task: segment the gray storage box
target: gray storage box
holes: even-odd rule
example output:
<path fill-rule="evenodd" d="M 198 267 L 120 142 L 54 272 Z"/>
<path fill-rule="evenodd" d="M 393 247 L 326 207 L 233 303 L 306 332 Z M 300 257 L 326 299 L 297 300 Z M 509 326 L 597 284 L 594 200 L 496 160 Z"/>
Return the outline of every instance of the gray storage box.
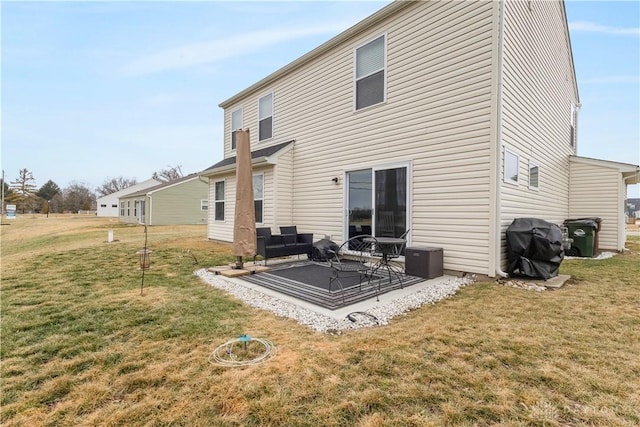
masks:
<path fill-rule="evenodd" d="M 443 249 L 434 247 L 407 247 L 405 250 L 405 274 L 428 279 L 439 277 L 443 275 Z"/>

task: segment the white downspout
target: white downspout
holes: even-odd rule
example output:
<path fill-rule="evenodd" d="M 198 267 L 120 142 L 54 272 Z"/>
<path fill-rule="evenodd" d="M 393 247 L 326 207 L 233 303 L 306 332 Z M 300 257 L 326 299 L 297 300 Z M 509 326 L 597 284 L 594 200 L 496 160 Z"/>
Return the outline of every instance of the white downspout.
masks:
<path fill-rule="evenodd" d="M 150 192 L 151 193 L 147 193 L 147 195 L 149 198 L 149 224 L 147 225 L 152 225 L 152 214 L 153 210 L 152 205 L 152 193 Z"/>
<path fill-rule="evenodd" d="M 496 234 L 495 245 L 495 273 L 502 277 L 508 277 L 508 274 L 501 270 L 501 240 L 502 236 L 501 227 L 501 163 L 500 159 L 503 151 L 502 142 L 502 130 L 503 126 L 502 107 L 502 100 L 503 92 L 502 88 L 503 82 L 503 67 L 505 14 L 505 2 L 500 0 L 499 23 L 498 72 L 497 97 L 496 104 L 497 118 L 496 145 L 497 143 L 496 176 L 495 184 L 496 186 L 496 193 L 495 200 L 496 204 L 495 219 L 495 230 Z"/>

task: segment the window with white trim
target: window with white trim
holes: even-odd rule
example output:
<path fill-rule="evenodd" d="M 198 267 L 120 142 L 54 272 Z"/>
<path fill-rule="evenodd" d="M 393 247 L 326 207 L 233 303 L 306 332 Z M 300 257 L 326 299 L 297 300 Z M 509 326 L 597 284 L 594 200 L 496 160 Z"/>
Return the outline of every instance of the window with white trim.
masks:
<path fill-rule="evenodd" d="M 214 215 L 214 221 L 225 221 L 225 181 L 216 181 L 214 185 L 214 206 L 215 210 Z"/>
<path fill-rule="evenodd" d="M 517 185 L 519 180 L 519 156 L 515 153 L 505 147 L 504 152 L 504 182 Z"/>
<path fill-rule="evenodd" d="M 130 201 L 127 201 L 127 216 L 131 216 L 130 213 Z"/>
<path fill-rule="evenodd" d="M 529 163 L 529 189 L 535 190 L 539 190 L 540 169 L 539 165 L 535 162 L 530 160 Z"/>
<path fill-rule="evenodd" d="M 571 147 L 575 147 L 575 125 L 576 119 L 577 109 L 574 103 L 572 101 L 571 106 L 570 115 L 570 145 Z"/>
<path fill-rule="evenodd" d="M 386 77 L 386 36 L 382 35 L 375 39 L 356 49 L 355 56 L 355 109 L 358 110 L 381 103 L 385 101 Z"/>
<path fill-rule="evenodd" d="M 201 211 L 205 211 L 208 210 L 208 200 L 206 199 L 201 199 Z"/>
<path fill-rule="evenodd" d="M 259 121 L 258 126 L 258 142 L 272 138 L 273 134 L 273 93 L 264 96 L 259 99 L 258 112 L 258 117 Z"/>
<path fill-rule="evenodd" d="M 243 128 L 243 110 L 244 109 L 240 108 L 235 110 L 231 114 L 231 149 L 236 149 L 236 131 Z"/>
<path fill-rule="evenodd" d="M 255 217 L 256 223 L 263 223 L 264 194 L 264 174 L 257 174 L 253 176 L 254 205 L 255 209 Z"/>
<path fill-rule="evenodd" d="M 124 216 L 125 212 L 125 204 L 123 200 L 121 203 L 120 201 L 120 216 Z"/>

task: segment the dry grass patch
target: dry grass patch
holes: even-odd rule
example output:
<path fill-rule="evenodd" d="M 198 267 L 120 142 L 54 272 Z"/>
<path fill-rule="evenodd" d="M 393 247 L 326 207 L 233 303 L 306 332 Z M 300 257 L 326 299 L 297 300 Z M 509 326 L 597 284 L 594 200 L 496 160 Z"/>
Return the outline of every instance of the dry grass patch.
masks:
<path fill-rule="evenodd" d="M 108 220 L 61 218 L 52 223 L 35 216 L 2 227 L 2 426 L 50 425 L 337 426 L 521 425 L 526 426 L 634 426 L 640 424 L 640 361 L 640 282 L 640 239 L 628 242 L 632 252 L 601 261 L 566 261 L 561 269 L 576 278 L 561 290 L 538 293 L 483 283 L 462 289 L 456 296 L 398 318 L 388 326 L 350 331 L 336 337 L 315 333 L 297 323 L 245 305 L 196 279 L 193 270 L 232 261 L 228 245 L 207 241 L 204 227 L 148 227 L 152 267 L 145 275 L 145 296 L 140 295 L 140 274 L 136 252 L 145 240 L 142 226 L 116 228 L 117 244 L 105 244 Z M 208 357 L 217 346 L 244 333 L 271 340 L 277 347 L 277 355 L 264 364 L 233 370 L 209 364 Z M 48 225 L 53 223 L 57 239 L 48 239 Z M 71 232 L 63 232 L 65 219 Z"/>

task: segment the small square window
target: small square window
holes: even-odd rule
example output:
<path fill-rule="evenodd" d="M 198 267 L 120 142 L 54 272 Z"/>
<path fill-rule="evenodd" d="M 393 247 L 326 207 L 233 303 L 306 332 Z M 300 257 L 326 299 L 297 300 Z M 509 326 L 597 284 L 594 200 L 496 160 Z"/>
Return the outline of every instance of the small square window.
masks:
<path fill-rule="evenodd" d="M 533 190 L 539 190 L 540 168 L 538 164 L 530 160 L 529 165 L 529 188 Z"/>
<path fill-rule="evenodd" d="M 201 210 L 203 211 L 208 210 L 208 200 L 206 199 L 202 199 L 201 202 Z"/>
<path fill-rule="evenodd" d="M 504 154 L 504 182 L 517 185 L 519 180 L 519 156 L 513 152 L 506 148 L 505 147 Z"/>

